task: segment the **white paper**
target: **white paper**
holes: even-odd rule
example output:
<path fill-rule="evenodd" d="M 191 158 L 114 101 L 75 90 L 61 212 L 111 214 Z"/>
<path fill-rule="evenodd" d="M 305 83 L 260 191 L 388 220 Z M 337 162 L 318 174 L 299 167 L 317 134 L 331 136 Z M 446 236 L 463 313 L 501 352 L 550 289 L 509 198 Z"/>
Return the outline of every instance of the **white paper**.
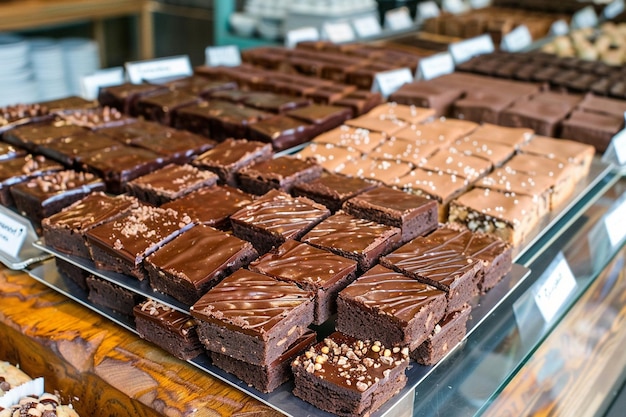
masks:
<path fill-rule="evenodd" d="M 611 145 L 612 145 L 619 165 L 626 165 L 626 129 L 619 132 L 612 138 Z"/>
<path fill-rule="evenodd" d="M 520 25 L 507 34 L 503 36 L 501 43 L 501 49 L 510 52 L 518 52 L 531 45 L 532 41 L 532 36 L 526 25 Z"/>
<path fill-rule="evenodd" d="M 461 14 L 465 12 L 470 8 L 468 4 L 461 0 L 442 0 L 442 8 L 443 10 L 453 14 Z"/>
<path fill-rule="evenodd" d="M 352 27 L 349 22 L 328 22 L 323 25 L 323 33 L 327 39 L 334 43 L 342 43 L 351 42 L 355 40 L 356 36 Z"/>
<path fill-rule="evenodd" d="M 100 88 L 103 87 L 122 84 L 125 80 L 125 76 L 123 67 L 112 68 L 99 70 L 92 74 L 82 77 L 81 82 L 81 93 L 82 97 L 88 100 L 92 100 L 96 99 Z"/>
<path fill-rule="evenodd" d="M 28 233 L 28 226 L 0 212 L 0 251 L 14 258 L 17 257 L 23 245 Z M 24 219 L 24 223 L 29 220 Z"/>
<path fill-rule="evenodd" d="M 381 72 L 375 75 L 372 91 L 376 92 L 380 92 L 382 96 L 386 98 L 394 92 L 404 84 L 412 82 L 413 78 L 410 68 L 401 68 L 399 69 Z"/>
<path fill-rule="evenodd" d="M 207 66 L 229 66 L 233 67 L 241 65 L 241 54 L 238 47 L 235 45 L 227 45 L 225 46 L 207 47 L 205 50 L 205 58 Z"/>
<path fill-rule="evenodd" d="M 491 35 L 486 34 L 476 37 L 450 44 L 449 47 L 449 51 L 457 65 L 470 59 L 475 56 L 482 54 L 490 53 L 494 52 L 495 48 Z"/>
<path fill-rule="evenodd" d="M 359 38 L 365 38 L 374 36 L 378 35 L 382 32 L 382 28 L 380 23 L 376 16 L 370 15 L 353 20 L 352 23 L 354 30 L 356 34 Z"/>
<path fill-rule="evenodd" d="M 596 27 L 598 24 L 598 17 L 593 7 L 594 6 L 587 6 L 582 9 L 576 12 L 572 17 L 572 26 L 578 29 L 590 27 Z"/>
<path fill-rule="evenodd" d="M 169 57 L 150 60 L 129 62 L 125 64 L 127 75 L 130 82 L 136 84 L 151 80 L 180 77 L 188 76 L 192 75 L 193 71 L 189 57 L 180 55 L 182 56 Z"/>
<path fill-rule="evenodd" d="M 552 24 L 550 30 L 550 34 L 556 36 L 560 36 L 568 34 L 570 30 L 570 26 L 569 25 L 565 20 L 561 19 L 559 19 Z"/>
<path fill-rule="evenodd" d="M 396 9 L 390 10 L 385 13 L 384 20 L 384 24 L 385 28 L 392 31 L 396 31 L 403 30 L 413 27 L 414 23 L 410 15 L 408 7 L 401 7 Z"/>
<path fill-rule="evenodd" d="M 455 68 L 453 59 L 450 53 L 446 52 L 442 52 L 425 58 L 421 58 L 418 64 L 418 78 L 425 80 L 429 80 L 445 74 L 453 73 Z"/>
<path fill-rule="evenodd" d="M 568 297 L 577 286 L 575 278 L 563 254 L 559 253 L 555 258 L 550 266 L 533 286 L 533 293 L 535 302 L 543 317 L 547 323 L 551 322 Z"/>
<path fill-rule="evenodd" d="M 316 27 L 303 27 L 301 28 L 295 29 L 287 31 L 285 38 L 285 46 L 289 48 L 295 47 L 299 42 L 312 41 L 318 41 L 320 38 L 320 33 Z"/>
<path fill-rule="evenodd" d="M 622 196 L 614 205 L 609 212 L 605 215 L 604 222 L 611 245 L 614 248 L 618 246 L 626 236 L 626 197 Z"/>
<path fill-rule="evenodd" d="M 439 7 L 436 2 L 432 1 L 419 2 L 416 9 L 416 21 L 421 22 L 427 19 L 432 18 L 438 17 L 440 15 L 440 11 Z"/>

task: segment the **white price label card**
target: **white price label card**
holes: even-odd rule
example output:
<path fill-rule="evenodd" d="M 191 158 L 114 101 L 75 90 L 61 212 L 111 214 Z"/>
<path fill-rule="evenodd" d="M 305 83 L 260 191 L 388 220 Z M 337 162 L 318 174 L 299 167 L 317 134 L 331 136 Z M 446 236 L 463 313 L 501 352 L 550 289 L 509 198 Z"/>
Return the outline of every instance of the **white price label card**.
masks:
<path fill-rule="evenodd" d="M 624 0 L 614 0 L 605 7 L 602 14 L 605 19 L 613 19 L 625 11 L 625 4 Z"/>
<path fill-rule="evenodd" d="M 379 35 L 382 31 L 381 25 L 377 17 L 373 15 L 368 15 L 353 20 L 352 23 L 354 30 L 356 34 L 359 38 L 366 38 Z"/>
<path fill-rule="evenodd" d="M 483 35 L 454 43 L 449 45 L 449 51 L 456 65 L 467 61 L 475 56 L 494 52 L 495 48 L 492 38 L 489 34 L 483 34 Z"/>
<path fill-rule="evenodd" d="M 605 215 L 604 222 L 611 245 L 614 248 L 620 244 L 626 236 L 626 195 L 615 202 L 608 213 Z"/>
<path fill-rule="evenodd" d="M 418 64 L 418 78 L 425 80 L 429 80 L 440 76 L 454 72 L 455 67 L 453 59 L 450 53 L 446 52 L 442 52 L 425 58 L 421 58 Z"/>
<path fill-rule="evenodd" d="M 106 69 L 99 70 L 92 74 L 82 77 L 81 82 L 81 95 L 86 99 L 91 100 L 96 99 L 100 88 L 103 87 L 122 84 L 125 80 L 124 67 L 115 67 Z"/>
<path fill-rule="evenodd" d="M 469 5 L 462 0 L 442 0 L 442 9 L 447 12 L 454 14 L 461 14 L 465 12 L 470 9 Z"/>
<path fill-rule="evenodd" d="M 381 72 L 376 74 L 373 82 L 372 91 L 375 92 L 380 92 L 382 96 L 386 98 L 407 82 L 408 83 L 413 82 L 413 76 L 409 68 L 402 68 L 393 70 Z"/>
<path fill-rule="evenodd" d="M 622 166 L 626 164 L 626 128 L 617 134 L 612 138 L 611 144 L 614 149 L 618 164 Z"/>
<path fill-rule="evenodd" d="M 531 45 L 532 41 L 532 36 L 527 26 L 523 25 L 519 25 L 509 33 L 503 36 L 501 43 L 501 49 L 508 52 L 518 52 Z"/>
<path fill-rule="evenodd" d="M 478 9 L 487 7 L 491 5 L 491 0 L 469 0 L 469 2 L 470 6 L 474 9 Z"/>
<path fill-rule="evenodd" d="M 576 287 L 577 285 L 576 280 L 562 252 L 560 252 L 555 258 L 547 269 L 533 286 L 532 290 L 535 302 L 545 321 L 548 323 L 552 321 L 556 314 Z"/>
<path fill-rule="evenodd" d="M 128 62 L 125 66 L 128 78 L 131 83 L 138 84 L 146 81 L 187 76 L 192 75 L 193 71 L 189 57 L 185 55 L 161 58 L 152 60 Z"/>
<path fill-rule="evenodd" d="M 550 30 L 550 34 L 556 36 L 562 36 L 568 34 L 570 30 L 570 26 L 569 25 L 565 20 L 561 19 L 559 19 L 552 24 Z"/>
<path fill-rule="evenodd" d="M 287 31 L 285 38 L 285 46 L 289 48 L 295 47 L 298 43 L 308 41 L 317 41 L 320 39 L 320 35 L 319 30 L 315 27 L 309 26 L 311 27 L 303 27 Z"/>
<path fill-rule="evenodd" d="M 356 36 L 352 27 L 349 22 L 328 22 L 323 25 L 323 33 L 327 39 L 334 43 L 342 43 L 351 42 L 355 40 Z"/>
<path fill-rule="evenodd" d="M 426 2 L 421 2 L 417 4 L 416 13 L 416 21 L 422 22 L 423 21 L 430 18 L 434 18 L 440 16 L 441 11 L 440 11 L 439 7 L 436 2 L 432 1 L 424 1 Z"/>
<path fill-rule="evenodd" d="M 590 5 L 583 8 L 575 13 L 572 17 L 572 26 L 577 29 L 580 29 L 590 27 L 596 27 L 598 24 L 598 17 L 593 6 Z"/>
<path fill-rule="evenodd" d="M 8 255 L 13 258 L 17 258 L 28 234 L 28 226 L 4 213 L 0 212 L 0 251 Z M 26 223 L 29 220 L 23 219 Z"/>
<path fill-rule="evenodd" d="M 235 67 L 242 64 L 240 49 L 235 45 L 226 45 L 224 46 L 207 47 L 205 50 L 205 60 L 207 66 L 224 66 Z"/>
<path fill-rule="evenodd" d="M 409 9 L 406 7 L 402 7 L 387 11 L 384 16 L 384 25 L 387 30 L 396 31 L 404 30 L 413 27 L 414 23 L 410 15 Z"/>

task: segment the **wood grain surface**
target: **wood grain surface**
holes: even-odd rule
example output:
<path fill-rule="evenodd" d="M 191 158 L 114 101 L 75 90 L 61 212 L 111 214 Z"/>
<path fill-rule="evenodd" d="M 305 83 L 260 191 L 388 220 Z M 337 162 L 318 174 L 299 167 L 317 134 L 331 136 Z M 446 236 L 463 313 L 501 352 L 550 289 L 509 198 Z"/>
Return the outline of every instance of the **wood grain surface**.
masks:
<path fill-rule="evenodd" d="M 626 249 L 622 249 L 618 255 L 607 267 L 542 344 L 484 413 L 488 417 L 550 416 L 579 417 L 601 415 L 607 405 L 605 401 L 615 387 L 619 387 L 626 371 L 626 260 Z"/>
<path fill-rule="evenodd" d="M 273 417 L 281 414 L 256 400 L 165 352 L 88 309 L 57 293 L 32 279 L 26 273 L 11 271 L 0 267 L 0 359 L 19 364 L 22 369 L 32 377 L 44 376 L 47 391 L 58 390 L 64 402 L 70 402 L 82 416 L 104 417 L 193 416 Z"/>

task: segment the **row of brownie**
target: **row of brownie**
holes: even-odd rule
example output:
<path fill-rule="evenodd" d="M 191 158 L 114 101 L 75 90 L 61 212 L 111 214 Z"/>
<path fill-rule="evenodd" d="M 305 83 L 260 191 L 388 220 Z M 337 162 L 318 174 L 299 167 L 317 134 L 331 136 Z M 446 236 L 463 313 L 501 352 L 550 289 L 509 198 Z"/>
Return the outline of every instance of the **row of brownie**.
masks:
<path fill-rule="evenodd" d="M 470 228 L 498 234 L 501 238 L 519 246 L 533 230 L 534 225 L 563 206 L 563 202 L 572 196 L 574 188 L 588 174 L 594 154 L 593 147 L 578 142 L 535 135 L 531 129 L 502 127 L 489 124 L 478 124 L 467 120 L 449 119 L 428 120 L 434 111 L 390 103 L 379 107 L 364 116 L 347 121 L 345 125 L 317 137 L 306 147 L 296 153 L 296 157 L 316 159 L 327 171 L 354 177 L 378 180 L 390 186 L 439 201 L 439 218 L 441 222 L 453 221 L 466 224 Z M 298 187 L 311 188 L 325 179 Z M 421 117 L 427 119 L 420 123 L 408 119 Z M 412 108 L 411 115 L 402 114 Z M 315 199 L 314 193 L 304 194 Z"/>

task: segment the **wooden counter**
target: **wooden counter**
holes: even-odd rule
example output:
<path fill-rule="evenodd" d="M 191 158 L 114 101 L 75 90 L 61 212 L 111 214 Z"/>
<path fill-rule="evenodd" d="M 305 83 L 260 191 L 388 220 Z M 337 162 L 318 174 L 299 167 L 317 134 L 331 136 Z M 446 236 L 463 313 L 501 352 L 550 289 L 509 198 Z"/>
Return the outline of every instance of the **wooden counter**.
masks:
<path fill-rule="evenodd" d="M 58 389 L 64 401 L 71 402 L 82 416 L 105 417 L 192 416 L 196 417 L 213 416 L 250 416 L 269 417 L 281 415 L 269 407 L 182 361 L 175 358 L 97 314 L 37 282 L 24 273 L 7 270 L 0 266 L 0 359 L 19 364 L 24 371 L 33 377 L 44 376 L 47 391 Z"/>

